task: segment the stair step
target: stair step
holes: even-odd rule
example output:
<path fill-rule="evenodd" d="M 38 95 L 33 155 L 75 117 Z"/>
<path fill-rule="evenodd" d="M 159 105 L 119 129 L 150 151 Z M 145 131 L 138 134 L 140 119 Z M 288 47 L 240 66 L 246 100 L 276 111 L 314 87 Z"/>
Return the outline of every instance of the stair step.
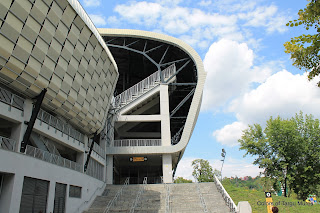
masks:
<path fill-rule="evenodd" d="M 201 204 L 197 186 L 194 182 L 189 184 L 170 184 L 171 191 L 169 205 L 170 203 L 170 212 L 175 213 L 195 213 L 204 211 L 202 204 Z M 165 213 L 166 211 L 167 193 L 165 184 L 147 184 L 135 208 L 135 213 Z M 226 205 L 220 193 L 218 192 L 214 183 L 199 183 L 200 192 L 202 193 L 202 196 L 205 201 L 208 212 L 213 213 L 223 213 L 231 211 Z M 117 203 L 111 207 L 109 212 L 130 212 L 132 205 L 135 201 L 138 192 L 142 185 L 127 185 L 123 190 L 122 195 Z M 115 195 L 122 186 L 108 186 L 104 192 L 106 196 L 97 196 L 89 210 L 85 211 L 85 213 L 102 213 L 108 204 L 114 197 Z"/>

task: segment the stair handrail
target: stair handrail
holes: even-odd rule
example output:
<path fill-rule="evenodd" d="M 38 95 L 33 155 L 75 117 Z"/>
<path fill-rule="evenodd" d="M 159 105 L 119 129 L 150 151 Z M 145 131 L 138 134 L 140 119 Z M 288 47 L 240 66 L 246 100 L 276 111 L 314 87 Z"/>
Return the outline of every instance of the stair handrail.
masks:
<path fill-rule="evenodd" d="M 198 194 L 199 194 L 200 201 L 202 206 L 205 213 L 209 212 L 208 211 L 205 200 L 204 199 L 202 193 L 200 189 L 199 183 L 197 182 L 196 182 Z"/>
<path fill-rule="evenodd" d="M 138 192 L 134 202 L 133 203 L 130 210 L 130 213 L 134 213 L 134 209 L 135 209 L 139 201 L 141 196 L 145 190 L 147 183 L 147 177 L 144 177 L 143 184 L 143 185 L 144 186 L 140 187 L 139 192 Z"/>
<path fill-rule="evenodd" d="M 111 145 L 113 146 L 111 147 L 120 147 L 143 146 L 161 146 L 161 139 L 122 139 L 120 140 L 114 140 Z"/>
<path fill-rule="evenodd" d="M 170 77 L 174 74 L 175 74 L 176 70 L 176 68 L 175 64 L 171 64 L 171 65 L 167 67 L 167 68 L 162 71 L 163 78 L 166 79 Z"/>
<path fill-rule="evenodd" d="M 104 210 L 104 212 L 102 213 L 106 213 L 109 212 L 110 208 L 114 205 L 115 205 L 117 201 L 121 198 L 122 193 L 125 187 L 129 184 L 129 179 L 131 178 L 127 177 L 123 185 L 118 191 L 115 196 L 108 204 Z"/>
<path fill-rule="evenodd" d="M 104 182 L 102 186 L 98 188 L 96 188 L 96 189 L 89 199 L 83 202 L 77 209 L 74 213 L 79 213 L 81 208 L 84 207 L 82 206 L 88 203 L 92 200 L 93 196 L 96 195 L 97 191 L 102 189 L 103 188 L 107 187 L 106 186 L 106 182 Z"/>
<path fill-rule="evenodd" d="M 142 93 L 145 88 L 148 88 L 155 85 L 155 83 L 160 81 L 160 72 L 159 70 L 144 79 L 136 84 L 132 86 L 115 97 L 114 100 L 115 107 L 119 107 L 121 104 L 122 103 L 126 103 L 132 99 L 132 97 L 141 93 Z"/>
<path fill-rule="evenodd" d="M 118 95 L 114 97 L 113 104 L 114 102 L 114 107 L 116 108 L 120 107 L 122 103 L 127 103 L 133 99 L 133 96 L 137 96 L 143 93 L 145 89 L 149 89 L 151 86 L 155 86 L 156 82 L 160 82 L 160 74 L 163 75 L 164 79 L 166 79 L 170 77 L 174 74 L 175 74 L 176 70 L 175 64 L 173 64 L 161 71 L 159 70 L 155 72 L 149 76 L 129 88 Z"/>
<path fill-rule="evenodd" d="M 214 176 L 214 180 L 215 180 L 214 182 L 218 190 L 221 194 L 226 203 L 226 204 L 229 208 L 232 213 L 238 213 L 238 211 L 237 207 L 234 202 L 225 189 L 219 180 L 216 176 L 215 174 Z"/>

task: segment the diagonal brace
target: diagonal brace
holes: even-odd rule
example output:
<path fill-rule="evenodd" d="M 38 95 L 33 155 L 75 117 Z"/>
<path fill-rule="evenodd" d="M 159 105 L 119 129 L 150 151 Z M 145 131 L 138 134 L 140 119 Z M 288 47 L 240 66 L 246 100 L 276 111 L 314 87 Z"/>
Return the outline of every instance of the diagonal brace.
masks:
<path fill-rule="evenodd" d="M 93 148 L 95 142 L 97 142 L 98 138 L 99 135 L 96 133 L 95 132 L 92 143 L 91 144 L 89 152 L 87 156 L 87 159 L 84 166 L 84 172 L 86 172 L 91 156 L 91 155 Z"/>
<path fill-rule="evenodd" d="M 47 90 L 45 87 L 41 92 L 36 98 L 37 99 L 35 105 L 35 106 L 32 111 L 32 112 L 29 123 L 28 121 L 27 123 L 28 125 L 22 141 L 21 144 L 20 152 L 24 153 L 27 145 L 28 145 L 30 136 L 39 112 L 44 98 Z"/>
<path fill-rule="evenodd" d="M 175 76 L 190 62 L 190 60 L 189 60 L 182 66 L 169 78 L 167 80 L 165 83 L 167 83 Z"/>
<path fill-rule="evenodd" d="M 170 114 L 170 118 L 178 111 L 189 98 L 194 94 L 195 90 L 195 89 L 196 88 L 192 89 L 189 93 L 176 107 Z"/>

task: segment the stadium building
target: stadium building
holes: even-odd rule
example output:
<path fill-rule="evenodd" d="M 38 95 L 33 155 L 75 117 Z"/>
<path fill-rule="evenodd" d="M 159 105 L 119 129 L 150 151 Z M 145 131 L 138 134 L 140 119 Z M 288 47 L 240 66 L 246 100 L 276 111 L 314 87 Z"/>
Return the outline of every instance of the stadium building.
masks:
<path fill-rule="evenodd" d="M 1 212 L 79 212 L 88 207 L 96 196 L 101 194 L 107 184 L 122 184 L 128 177 L 131 184 L 142 183 L 144 179 L 149 183 L 172 183 L 175 171 L 192 134 L 199 112 L 206 73 L 199 55 L 188 45 L 178 39 L 157 33 L 135 30 L 105 29 L 96 29 L 90 19 L 77 0 L 0 0 L 0 208 Z"/>

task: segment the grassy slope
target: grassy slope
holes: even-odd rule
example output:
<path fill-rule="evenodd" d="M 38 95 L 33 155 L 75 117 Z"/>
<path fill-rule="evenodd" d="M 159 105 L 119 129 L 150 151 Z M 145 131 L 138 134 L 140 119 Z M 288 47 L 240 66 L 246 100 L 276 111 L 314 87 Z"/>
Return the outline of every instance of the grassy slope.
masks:
<path fill-rule="evenodd" d="M 244 187 L 237 187 L 228 184 L 224 186 L 227 191 L 235 203 L 237 205 L 239 201 L 248 201 L 250 204 L 252 208 L 252 212 L 255 213 L 267 213 L 267 209 L 266 205 L 261 205 L 260 203 L 266 201 L 264 192 L 263 191 L 251 190 L 247 189 Z M 300 202 L 302 201 L 295 198 L 289 197 L 291 198 L 279 197 L 273 194 L 273 203 L 277 202 L 281 204 L 276 206 L 279 208 L 279 213 L 311 213 L 320 212 L 320 204 L 315 205 L 311 206 L 305 205 L 306 206 L 300 205 L 298 205 L 298 201 Z"/>

